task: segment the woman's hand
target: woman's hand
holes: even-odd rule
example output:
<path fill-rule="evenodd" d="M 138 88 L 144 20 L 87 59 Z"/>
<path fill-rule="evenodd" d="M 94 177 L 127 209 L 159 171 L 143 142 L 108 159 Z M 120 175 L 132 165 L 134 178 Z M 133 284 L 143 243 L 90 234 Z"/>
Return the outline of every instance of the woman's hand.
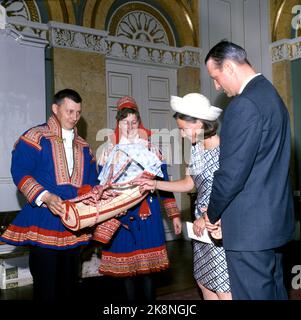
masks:
<path fill-rule="evenodd" d="M 199 236 L 203 234 L 204 230 L 206 227 L 206 225 L 204 217 L 203 216 L 197 219 L 193 222 L 193 231 L 196 236 Z"/>
<path fill-rule="evenodd" d="M 131 184 L 134 185 L 138 185 L 141 194 L 145 193 L 147 191 L 151 191 L 153 192 L 156 188 L 157 180 L 150 179 L 144 178 L 137 178 L 133 180 Z"/>
<path fill-rule="evenodd" d="M 174 217 L 172 221 L 173 223 L 174 231 L 175 235 L 179 235 L 182 231 L 182 225 L 180 217 L 175 217 L 175 219 Z"/>

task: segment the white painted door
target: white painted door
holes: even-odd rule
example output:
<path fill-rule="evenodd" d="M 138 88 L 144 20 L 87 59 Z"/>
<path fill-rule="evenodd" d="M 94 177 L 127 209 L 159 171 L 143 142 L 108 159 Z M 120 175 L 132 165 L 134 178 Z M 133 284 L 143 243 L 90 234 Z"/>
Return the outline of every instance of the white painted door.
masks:
<path fill-rule="evenodd" d="M 209 51 L 215 44 L 224 39 L 234 42 L 246 49 L 250 63 L 254 66 L 257 71 L 263 73 L 267 78 L 271 80 L 271 62 L 269 52 L 270 37 L 269 18 L 269 0 L 200 0 L 200 23 L 201 45 L 204 59 Z M 210 98 L 213 104 L 220 106 L 225 106 L 228 102 L 224 94 L 217 93 L 203 63 L 201 67 L 201 82 L 202 92 Z"/>
<path fill-rule="evenodd" d="M 125 95 L 133 96 L 138 104 L 144 126 L 156 132 L 152 137 L 152 142 L 159 143 L 168 164 L 168 172 L 171 180 L 176 180 L 180 178 L 180 164 L 174 164 L 174 152 L 178 152 L 178 146 L 176 146 L 176 151 L 174 151 L 174 139 L 170 140 L 170 133 L 172 129 L 176 128 L 176 123 L 172 117 L 173 113 L 170 107 L 170 95 L 177 95 L 177 85 L 176 70 L 167 68 L 163 68 L 112 61 L 107 61 L 106 66 L 107 88 L 108 117 L 107 121 L 109 128 L 115 129 L 116 103 L 119 98 Z M 170 222 L 164 214 L 164 224 L 167 241 L 174 239 L 173 230 Z M 175 194 L 178 206 L 181 208 L 181 201 L 180 194 Z M 175 138 L 176 144 L 179 142 Z"/>

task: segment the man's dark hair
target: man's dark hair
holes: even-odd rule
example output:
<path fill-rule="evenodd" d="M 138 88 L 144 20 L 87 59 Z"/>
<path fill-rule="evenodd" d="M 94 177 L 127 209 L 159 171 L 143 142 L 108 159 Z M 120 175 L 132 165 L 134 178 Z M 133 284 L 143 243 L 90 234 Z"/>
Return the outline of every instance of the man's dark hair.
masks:
<path fill-rule="evenodd" d="M 251 65 L 247 58 L 247 54 L 245 50 L 241 47 L 240 46 L 226 40 L 222 40 L 222 41 L 218 43 L 210 50 L 205 59 L 205 64 L 207 63 L 209 59 L 212 59 L 215 63 L 215 64 L 218 68 L 222 68 L 224 61 L 227 59 L 231 60 L 239 64 L 244 64 L 246 63 L 251 66 Z"/>
<path fill-rule="evenodd" d="M 178 119 L 183 120 L 192 123 L 196 123 L 198 119 L 199 120 L 203 123 L 204 137 L 206 139 L 213 136 L 217 133 L 217 130 L 219 125 L 217 121 L 212 121 L 200 119 L 190 116 L 177 112 L 173 115 L 173 116 L 176 121 Z"/>
<path fill-rule="evenodd" d="M 82 101 L 82 99 L 80 95 L 75 90 L 69 89 L 68 88 L 57 92 L 54 96 L 53 101 L 54 104 L 61 105 L 66 97 L 67 98 L 68 98 L 76 103 L 81 103 Z"/>

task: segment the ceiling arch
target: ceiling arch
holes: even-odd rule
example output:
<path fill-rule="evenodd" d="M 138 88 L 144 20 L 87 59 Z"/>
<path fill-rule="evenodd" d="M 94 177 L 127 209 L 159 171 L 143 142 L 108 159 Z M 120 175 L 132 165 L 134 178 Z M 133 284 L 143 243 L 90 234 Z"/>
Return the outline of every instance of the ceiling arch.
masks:
<path fill-rule="evenodd" d="M 175 36 L 177 46 L 196 46 L 197 48 L 199 42 L 197 21 L 198 21 L 198 1 L 184 0 L 175 1 L 165 0 L 139 0 L 140 3 L 150 6 L 159 11 L 161 15 L 167 20 Z M 86 2 L 83 17 L 83 24 L 85 27 L 94 28 L 106 31 L 109 24 L 108 22 L 113 13 L 120 7 L 129 3 L 133 3 L 133 1 L 123 0 L 90 0 Z"/>

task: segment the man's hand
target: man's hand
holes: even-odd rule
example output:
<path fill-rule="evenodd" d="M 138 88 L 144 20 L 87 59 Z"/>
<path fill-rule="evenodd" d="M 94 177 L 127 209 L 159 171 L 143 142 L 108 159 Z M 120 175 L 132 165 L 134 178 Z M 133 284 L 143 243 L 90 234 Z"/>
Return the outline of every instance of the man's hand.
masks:
<path fill-rule="evenodd" d="M 220 218 L 215 224 L 216 227 L 217 225 L 217 229 L 211 232 L 211 236 L 215 239 L 219 240 L 222 239 L 221 223 L 221 222 Z"/>
<path fill-rule="evenodd" d="M 63 200 L 58 196 L 49 192 L 48 192 L 44 194 L 41 200 L 42 201 L 43 201 L 51 212 L 56 215 L 61 216 L 62 216 L 64 212 L 63 205 Z"/>
<path fill-rule="evenodd" d="M 216 232 L 220 227 L 220 220 L 218 221 L 214 224 L 211 223 L 206 213 L 204 216 L 206 224 L 206 229 L 207 227 L 208 232 L 213 233 L 211 232 Z"/>

